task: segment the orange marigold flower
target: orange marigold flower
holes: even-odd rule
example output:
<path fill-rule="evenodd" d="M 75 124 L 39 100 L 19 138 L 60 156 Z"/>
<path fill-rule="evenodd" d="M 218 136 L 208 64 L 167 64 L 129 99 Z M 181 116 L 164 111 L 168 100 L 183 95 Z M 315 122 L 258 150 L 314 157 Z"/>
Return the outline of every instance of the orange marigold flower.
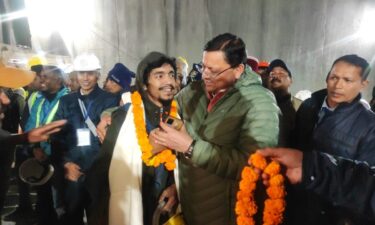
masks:
<path fill-rule="evenodd" d="M 280 167 L 279 163 L 278 163 L 274 161 L 272 161 L 264 170 L 265 173 L 271 176 L 271 177 L 276 175 L 276 174 L 280 173 Z"/>
<path fill-rule="evenodd" d="M 249 195 L 251 193 L 249 193 L 245 191 L 240 191 L 242 190 L 238 191 L 236 196 L 238 201 L 244 201 L 242 202 L 250 201 L 250 199 L 251 199 Z"/>
<path fill-rule="evenodd" d="M 255 201 L 250 201 L 252 202 L 249 202 L 248 206 L 247 211 L 250 217 L 251 216 L 252 216 L 256 214 L 258 209 L 257 205 L 256 205 Z"/>
<path fill-rule="evenodd" d="M 271 211 L 266 212 L 266 210 L 263 215 L 263 220 L 264 224 L 269 224 L 276 225 L 282 223 L 283 219 L 282 213 L 275 213 Z"/>
<path fill-rule="evenodd" d="M 150 161 L 154 167 L 158 167 L 160 164 L 161 163 L 159 158 L 157 157 L 153 157 Z"/>
<path fill-rule="evenodd" d="M 272 199 L 277 199 L 286 197 L 285 196 L 285 192 L 283 187 L 275 186 L 271 186 L 269 187 L 268 187 L 266 191 L 268 196 Z"/>
<path fill-rule="evenodd" d="M 167 155 L 166 150 L 164 150 L 157 154 L 157 158 L 158 156 L 161 162 L 166 162 L 168 157 L 168 153 Z"/>
<path fill-rule="evenodd" d="M 247 190 L 249 186 L 250 186 L 252 182 L 247 179 L 242 179 L 239 184 L 239 189 L 242 190 Z"/>
<path fill-rule="evenodd" d="M 143 153 L 141 157 L 142 157 L 142 160 L 150 159 L 152 156 L 153 155 L 149 152 L 144 152 L 146 153 Z"/>
<path fill-rule="evenodd" d="M 284 199 L 267 199 L 265 202 L 265 207 L 272 208 L 272 211 L 275 212 L 284 212 L 286 204 Z"/>
<path fill-rule="evenodd" d="M 165 163 L 165 166 L 167 170 L 171 171 L 176 168 L 176 165 L 174 161 L 173 162 L 169 162 Z"/>
<path fill-rule="evenodd" d="M 280 174 L 276 175 L 270 178 L 269 182 L 270 186 L 279 186 L 283 185 L 284 181 L 284 177 Z"/>
<path fill-rule="evenodd" d="M 176 155 L 172 154 L 173 155 L 169 155 L 167 158 L 167 161 L 175 161 L 176 159 Z"/>
<path fill-rule="evenodd" d="M 267 164 L 267 162 L 265 158 L 259 154 L 255 153 L 251 155 L 249 160 L 249 164 L 250 164 L 256 168 L 263 170 L 266 168 Z"/>
<path fill-rule="evenodd" d="M 246 215 L 247 211 L 245 207 L 244 206 L 243 202 L 242 201 L 238 201 L 236 204 L 235 209 L 236 214 L 239 215 Z"/>
<path fill-rule="evenodd" d="M 255 221 L 251 218 L 245 217 L 246 216 L 241 216 L 237 218 L 237 224 L 240 225 L 255 225 Z"/>
<path fill-rule="evenodd" d="M 241 174 L 241 176 L 242 178 L 250 181 L 251 182 L 256 182 L 259 178 L 259 174 L 256 173 L 251 167 L 248 166 L 244 167 L 244 168 Z"/>
<path fill-rule="evenodd" d="M 258 154 L 254 154 L 249 157 L 249 162 L 252 166 L 261 170 L 270 175 L 270 185 L 266 191 L 269 198 L 264 202 L 263 221 L 263 225 L 279 225 L 283 219 L 283 213 L 285 209 L 285 202 L 284 198 L 286 194 L 283 184 L 284 182 L 284 177 L 280 174 L 280 165 L 275 162 L 271 162 L 268 166 L 265 158 Z M 237 193 L 237 200 L 235 209 L 237 216 L 237 224 L 242 225 L 255 224 L 253 217 L 257 212 L 258 208 L 254 197 L 254 193 L 259 176 L 252 167 L 246 166 L 241 173 L 241 180 L 239 184 L 239 190 Z"/>

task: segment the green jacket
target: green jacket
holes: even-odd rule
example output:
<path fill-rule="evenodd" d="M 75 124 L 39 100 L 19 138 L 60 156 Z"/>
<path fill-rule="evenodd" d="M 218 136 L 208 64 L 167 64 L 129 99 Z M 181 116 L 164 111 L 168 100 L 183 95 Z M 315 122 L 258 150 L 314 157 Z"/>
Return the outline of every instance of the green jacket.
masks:
<path fill-rule="evenodd" d="M 184 217 L 188 225 L 223 225 L 236 224 L 236 217 L 234 209 L 241 171 L 247 163 L 249 155 L 259 148 L 276 145 L 278 140 L 279 111 L 272 93 L 262 87 L 259 76 L 247 68 L 235 84 L 217 103 L 209 114 L 207 110 L 208 100 L 205 93 L 203 82 L 196 82 L 183 89 L 177 97 L 180 108 L 180 112 L 188 132 L 196 141 L 191 159 L 186 159 L 182 156 L 179 157 L 180 199 Z"/>

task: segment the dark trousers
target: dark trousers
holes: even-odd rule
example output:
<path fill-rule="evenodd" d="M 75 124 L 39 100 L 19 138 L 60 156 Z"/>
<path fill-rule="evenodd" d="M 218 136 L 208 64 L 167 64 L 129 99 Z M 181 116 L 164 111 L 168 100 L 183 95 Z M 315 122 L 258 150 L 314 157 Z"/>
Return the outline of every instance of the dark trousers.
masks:
<path fill-rule="evenodd" d="M 65 186 L 65 195 L 64 193 L 65 201 L 65 215 L 62 220 L 62 224 L 71 225 L 84 225 L 83 218 L 85 209 L 88 216 L 89 212 L 87 211 L 89 204 L 89 194 L 87 190 L 84 185 L 84 181 L 83 177 L 76 182 L 66 181 Z"/>
<path fill-rule="evenodd" d="M 50 182 L 47 182 L 46 184 L 39 186 L 36 187 L 37 192 L 37 196 L 36 209 L 38 221 L 38 225 L 56 225 L 57 223 L 57 215 L 54 208 L 52 190 Z"/>
<path fill-rule="evenodd" d="M 13 146 L 8 145 L 6 146 L 2 146 L 0 152 L 0 214 L 2 210 L 4 205 L 5 199 L 9 184 L 9 180 L 11 171 L 11 165 L 13 161 L 14 157 L 14 153 L 15 147 Z"/>

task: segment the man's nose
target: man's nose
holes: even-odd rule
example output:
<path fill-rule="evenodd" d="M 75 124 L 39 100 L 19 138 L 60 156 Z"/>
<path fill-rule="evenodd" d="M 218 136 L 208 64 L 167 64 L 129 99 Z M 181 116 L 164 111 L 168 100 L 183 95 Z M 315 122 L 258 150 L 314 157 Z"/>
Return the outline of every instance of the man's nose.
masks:
<path fill-rule="evenodd" d="M 343 80 L 339 80 L 341 79 L 337 80 L 336 84 L 335 82 L 335 87 L 339 89 L 343 87 Z"/>
<path fill-rule="evenodd" d="M 87 72 L 83 72 L 81 76 L 82 76 L 84 80 L 87 80 L 89 76 L 89 75 Z"/>
<path fill-rule="evenodd" d="M 166 84 L 172 84 L 176 82 L 176 80 L 174 76 L 164 76 L 163 82 L 164 81 L 163 83 Z"/>

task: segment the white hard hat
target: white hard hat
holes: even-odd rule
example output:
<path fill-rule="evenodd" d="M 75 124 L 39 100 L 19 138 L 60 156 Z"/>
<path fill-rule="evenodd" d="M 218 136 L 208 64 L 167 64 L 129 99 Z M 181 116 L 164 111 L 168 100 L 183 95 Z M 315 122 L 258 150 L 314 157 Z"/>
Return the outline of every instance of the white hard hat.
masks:
<path fill-rule="evenodd" d="M 52 176 L 54 172 L 54 168 L 52 165 L 48 164 L 44 164 L 40 162 L 36 159 L 34 158 L 30 158 L 23 162 L 20 166 L 19 171 L 19 175 L 22 181 L 31 185 L 42 185 L 48 182 L 48 181 Z"/>
<path fill-rule="evenodd" d="M 89 53 L 85 53 L 76 57 L 73 64 L 74 71 L 93 71 L 101 69 L 101 66 L 99 60 L 94 54 Z"/>

